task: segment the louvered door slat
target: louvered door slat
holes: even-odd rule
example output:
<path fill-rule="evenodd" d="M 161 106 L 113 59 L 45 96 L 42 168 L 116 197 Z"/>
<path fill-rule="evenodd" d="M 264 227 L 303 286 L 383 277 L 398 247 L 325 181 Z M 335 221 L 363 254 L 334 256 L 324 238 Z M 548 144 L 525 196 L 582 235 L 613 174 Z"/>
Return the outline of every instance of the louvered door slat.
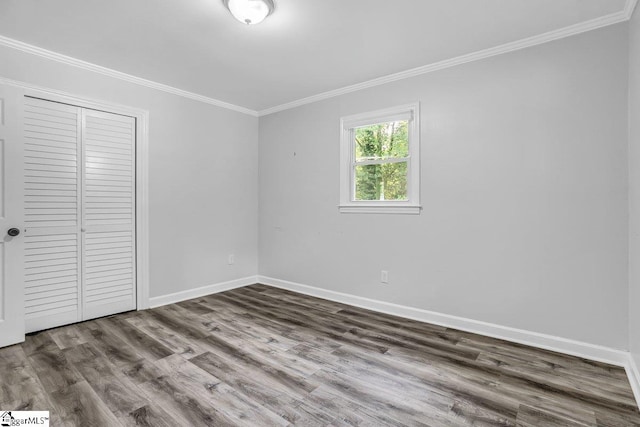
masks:
<path fill-rule="evenodd" d="M 30 165 L 46 165 L 61 166 L 65 166 L 76 167 L 76 161 L 74 160 L 69 161 L 49 158 L 39 158 L 31 156 L 25 156 L 25 167 L 30 168 Z"/>
<path fill-rule="evenodd" d="M 57 277 L 51 277 L 44 279 L 36 279 L 25 281 L 25 287 L 28 293 L 38 293 L 40 288 L 44 288 L 51 289 L 55 286 L 66 283 L 73 283 L 77 289 L 78 281 L 78 276 L 77 272 L 75 272 L 70 274 Z"/>
<path fill-rule="evenodd" d="M 85 111 L 83 119 L 84 123 L 85 173 L 83 184 L 83 220 L 86 231 L 83 236 L 85 257 L 83 267 L 84 295 L 84 306 L 85 318 L 97 317 L 105 314 L 134 309 L 136 304 L 135 287 L 136 282 L 135 259 L 135 192 L 135 174 L 133 153 L 135 152 L 135 123 L 133 119 L 106 113 Z"/>
<path fill-rule="evenodd" d="M 40 168 L 35 169 L 29 168 L 25 168 L 25 176 L 37 179 L 41 178 L 70 179 L 76 179 L 77 174 L 77 170 L 65 170 L 49 168 L 42 169 Z"/>
<path fill-rule="evenodd" d="M 71 297 L 62 301 L 51 302 L 45 305 L 42 305 L 26 307 L 25 312 L 26 318 L 42 320 L 42 326 L 36 326 L 36 330 L 47 329 L 52 326 L 49 325 L 58 323 L 61 325 L 75 322 L 75 320 L 66 320 L 53 322 L 52 319 L 62 317 L 66 318 L 68 313 L 78 309 L 77 305 Z M 30 320 L 27 324 L 32 323 Z"/>
<path fill-rule="evenodd" d="M 55 284 L 37 287 L 30 288 L 26 293 L 28 295 L 34 294 L 38 297 L 46 297 L 50 295 L 66 294 L 71 293 L 77 292 L 77 284 L 74 282 L 61 282 Z"/>

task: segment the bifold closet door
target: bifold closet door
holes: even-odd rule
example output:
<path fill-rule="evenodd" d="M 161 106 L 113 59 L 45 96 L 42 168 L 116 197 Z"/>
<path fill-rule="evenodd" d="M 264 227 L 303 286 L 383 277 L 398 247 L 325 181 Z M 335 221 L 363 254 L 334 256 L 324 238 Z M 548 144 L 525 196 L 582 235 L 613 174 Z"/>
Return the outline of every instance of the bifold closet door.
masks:
<path fill-rule="evenodd" d="M 82 109 L 84 170 L 82 188 L 82 212 L 83 264 L 82 268 L 83 298 L 83 320 L 136 309 L 135 216 L 135 119 L 114 114 Z"/>
<path fill-rule="evenodd" d="M 25 279 L 25 317 L 26 331 L 31 332 L 128 310 L 136 309 L 135 235 L 135 119 L 27 97 L 25 101 L 24 155 L 25 201 L 24 275 Z"/>
<path fill-rule="evenodd" d="M 24 201 L 25 205 L 24 264 L 25 324 L 27 332 L 49 328 L 81 320 L 81 196 L 80 192 L 81 172 L 80 160 L 81 144 L 81 108 L 27 97 L 24 101 Z"/>

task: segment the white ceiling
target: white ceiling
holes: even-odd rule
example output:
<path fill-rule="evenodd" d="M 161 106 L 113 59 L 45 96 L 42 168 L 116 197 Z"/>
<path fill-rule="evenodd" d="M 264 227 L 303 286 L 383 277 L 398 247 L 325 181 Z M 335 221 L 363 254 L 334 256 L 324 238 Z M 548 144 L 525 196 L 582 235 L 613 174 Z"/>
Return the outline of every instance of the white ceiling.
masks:
<path fill-rule="evenodd" d="M 255 110 L 261 110 L 317 94 L 540 34 L 622 11 L 626 0 L 276 0 L 276 12 L 259 25 L 247 27 L 233 19 L 220 0 L 0 0 L 0 35 L 126 73 Z"/>

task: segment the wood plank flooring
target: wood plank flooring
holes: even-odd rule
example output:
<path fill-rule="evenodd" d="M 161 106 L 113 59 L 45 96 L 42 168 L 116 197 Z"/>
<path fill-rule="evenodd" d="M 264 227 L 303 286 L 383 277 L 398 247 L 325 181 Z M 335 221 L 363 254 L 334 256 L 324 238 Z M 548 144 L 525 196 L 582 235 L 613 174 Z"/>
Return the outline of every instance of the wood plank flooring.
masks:
<path fill-rule="evenodd" d="M 29 335 L 24 343 L 0 350 L 0 410 L 50 410 L 53 426 L 467 426 L 640 426 L 640 415 L 624 370 L 617 367 L 410 320 L 398 318 L 261 285 L 256 285 L 146 311 L 131 312 Z"/>

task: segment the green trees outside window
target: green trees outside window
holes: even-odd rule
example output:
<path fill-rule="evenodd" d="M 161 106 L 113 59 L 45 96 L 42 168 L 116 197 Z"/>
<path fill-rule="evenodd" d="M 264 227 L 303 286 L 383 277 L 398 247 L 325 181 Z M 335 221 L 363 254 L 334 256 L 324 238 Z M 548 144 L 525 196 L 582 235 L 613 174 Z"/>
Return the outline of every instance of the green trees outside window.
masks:
<path fill-rule="evenodd" d="M 396 200 L 408 200 L 407 190 L 409 145 L 408 134 L 408 120 L 382 123 L 356 128 L 354 133 L 355 141 L 355 199 L 359 201 Z"/>

